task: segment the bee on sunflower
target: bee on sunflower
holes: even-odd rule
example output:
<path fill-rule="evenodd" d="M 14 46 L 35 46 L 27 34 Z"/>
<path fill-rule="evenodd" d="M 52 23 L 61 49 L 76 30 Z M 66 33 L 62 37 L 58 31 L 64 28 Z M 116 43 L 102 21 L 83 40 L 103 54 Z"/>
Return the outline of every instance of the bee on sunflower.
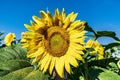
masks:
<path fill-rule="evenodd" d="M 46 73 L 47 69 L 51 75 L 52 74 L 54 70 L 61 78 L 64 78 L 65 74 L 64 75 L 65 71 L 69 73 L 69 74 L 73 73 L 71 68 L 70 65 L 77 67 L 78 65 L 77 59 L 83 61 L 82 55 L 84 54 L 83 50 L 85 49 L 84 45 L 85 33 L 85 29 L 84 31 L 85 26 L 85 22 L 79 20 L 75 20 L 78 14 L 78 13 L 71 12 L 71 13 L 66 16 L 65 10 L 63 8 L 62 13 L 60 13 L 58 9 L 55 10 L 55 14 L 53 17 L 49 11 L 45 12 L 40 10 L 41 18 L 34 16 L 32 17 L 34 21 L 30 21 L 31 25 L 25 24 L 24 25 L 28 30 L 27 32 L 23 32 L 21 42 L 24 42 L 23 47 L 27 49 L 28 49 L 27 57 L 29 58 L 33 58 L 32 64 L 38 62 L 39 69 Z"/>

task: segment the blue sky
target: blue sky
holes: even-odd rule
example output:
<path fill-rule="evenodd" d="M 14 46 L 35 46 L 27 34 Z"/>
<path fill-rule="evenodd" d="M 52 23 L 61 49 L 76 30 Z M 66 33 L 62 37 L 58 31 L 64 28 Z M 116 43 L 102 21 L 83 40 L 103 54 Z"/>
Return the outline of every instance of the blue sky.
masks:
<path fill-rule="evenodd" d="M 115 31 L 118 37 L 120 37 L 120 0 L 0 0 L 0 31 L 2 31 L 6 34 L 10 32 L 12 32 L 16 34 L 18 39 L 19 38 L 20 38 L 22 32 L 26 31 L 25 27 L 24 26 L 25 23 L 29 24 L 29 21 L 33 19 L 32 18 L 33 15 L 40 16 L 39 11 L 41 10 L 45 10 L 46 12 L 47 8 L 52 14 L 54 14 L 54 10 L 57 8 L 61 11 L 64 7 L 67 14 L 73 11 L 79 13 L 77 19 L 79 19 L 83 21 L 87 21 L 92 28 L 96 30 L 104 30 Z M 107 42 L 107 40 L 103 41 L 101 42 Z"/>

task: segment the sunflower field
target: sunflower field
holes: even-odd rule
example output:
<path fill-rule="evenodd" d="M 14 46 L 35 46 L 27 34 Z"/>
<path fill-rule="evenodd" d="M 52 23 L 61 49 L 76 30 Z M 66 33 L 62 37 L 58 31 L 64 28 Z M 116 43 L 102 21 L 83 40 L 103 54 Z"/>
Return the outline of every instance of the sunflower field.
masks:
<path fill-rule="evenodd" d="M 30 21 L 30 25 L 26 24 L 24 24 L 24 25 L 27 30 L 28 31 L 23 31 L 21 34 L 21 39 L 16 39 L 16 34 L 14 33 L 8 33 L 5 37 L 3 32 L 0 32 L 0 80 L 120 80 L 120 39 L 117 37 L 115 32 L 111 31 L 97 31 L 90 26 L 88 22 L 77 19 L 76 18 L 78 14 L 73 12 L 66 14 L 64 8 L 60 11 L 56 9 L 53 16 L 49 11 L 45 11 L 47 12 L 41 10 L 40 13 L 41 17 L 33 16 L 32 17 L 33 20 Z M 114 42 L 112 42 L 105 44 L 99 43 L 98 39 L 102 37 L 103 38 L 108 37 L 114 39 Z"/>

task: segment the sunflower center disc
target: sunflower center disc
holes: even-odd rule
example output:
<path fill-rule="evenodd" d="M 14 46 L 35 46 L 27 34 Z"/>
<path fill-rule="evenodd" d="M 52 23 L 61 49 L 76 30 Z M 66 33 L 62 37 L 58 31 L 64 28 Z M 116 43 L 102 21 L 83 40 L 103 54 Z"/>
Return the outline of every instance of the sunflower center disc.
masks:
<path fill-rule="evenodd" d="M 64 40 L 60 34 L 54 34 L 51 38 L 50 42 L 50 46 L 53 51 L 57 51 L 61 49 L 63 47 L 64 41 Z"/>
<path fill-rule="evenodd" d="M 48 52 L 54 56 L 59 56 L 57 57 L 64 55 L 66 51 L 68 48 L 69 41 L 68 36 L 68 35 L 63 28 L 57 27 L 51 27 L 47 32 L 47 38 L 45 44 L 46 49 L 47 47 Z"/>

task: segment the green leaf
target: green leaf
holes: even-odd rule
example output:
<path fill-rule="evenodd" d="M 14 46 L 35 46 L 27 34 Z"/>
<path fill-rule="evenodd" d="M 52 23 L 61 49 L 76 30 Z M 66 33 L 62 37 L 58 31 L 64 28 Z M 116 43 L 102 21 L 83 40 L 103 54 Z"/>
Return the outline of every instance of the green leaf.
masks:
<path fill-rule="evenodd" d="M 120 69 L 120 59 L 117 63 L 118 68 Z"/>
<path fill-rule="evenodd" d="M 118 46 L 120 45 L 120 43 L 116 43 L 118 42 L 114 43 L 111 43 L 107 45 L 105 45 L 105 50 L 107 50 L 113 47 Z"/>
<path fill-rule="evenodd" d="M 117 63 L 118 59 L 117 61 L 116 58 L 104 58 L 106 59 L 96 60 L 88 62 L 88 65 L 89 67 L 93 66 L 97 66 L 104 67 L 104 68 L 111 62 Z"/>
<path fill-rule="evenodd" d="M 31 64 L 25 60 L 10 60 L 6 61 L 0 62 L 0 70 L 3 70 L 12 71 L 26 67 L 31 66 Z"/>
<path fill-rule="evenodd" d="M 120 80 L 120 76 L 117 74 L 113 72 L 106 69 L 104 69 L 100 68 L 105 72 L 99 73 L 101 74 L 97 77 L 101 80 Z"/>
<path fill-rule="evenodd" d="M 110 37 L 118 41 L 120 41 L 120 39 L 116 37 L 116 33 L 111 31 L 97 31 L 97 34 L 95 34 L 96 36 L 96 38 L 103 37 Z"/>
<path fill-rule="evenodd" d="M 116 36 L 115 32 L 109 31 L 97 31 L 98 38 L 99 37 L 104 36 L 111 37 L 115 37 Z"/>
<path fill-rule="evenodd" d="M 22 44 L 16 44 L 18 45 L 11 46 L 14 51 L 19 55 L 21 59 L 25 59 L 26 57 L 27 50 L 22 48 L 21 45 Z"/>
<path fill-rule="evenodd" d="M 13 55 L 14 54 L 6 51 L 0 51 L 0 62 L 7 61 L 5 60 L 15 59 L 15 56 Z"/>
<path fill-rule="evenodd" d="M 0 48 L 0 62 L 2 59 L 2 61 L 14 59 L 25 59 L 25 58 L 27 51 L 24 49 L 20 47 L 22 46 L 18 45 L 13 45 L 15 46 L 12 46 Z M 4 57 L 4 58 L 3 59 L 3 57 Z"/>
<path fill-rule="evenodd" d="M 5 75 L 9 73 L 9 71 L 0 71 L 0 78 Z"/>
<path fill-rule="evenodd" d="M 79 80 L 85 80 L 83 76 L 81 76 L 80 75 Z"/>
<path fill-rule="evenodd" d="M 89 26 L 87 22 L 86 22 L 85 26 L 85 30 L 88 31 L 95 33 L 96 32 L 92 29 L 93 28 Z"/>
<path fill-rule="evenodd" d="M 48 78 L 49 76 L 44 74 L 40 71 L 38 70 L 34 70 L 36 71 L 33 71 L 24 78 L 23 80 L 48 80 Z"/>
<path fill-rule="evenodd" d="M 119 74 L 119 68 L 117 64 L 118 63 L 110 62 L 108 67 L 106 68 L 109 69 L 109 70 L 114 72 L 118 74 Z"/>
<path fill-rule="evenodd" d="M 88 77 L 90 77 L 89 80 L 97 80 L 95 79 L 100 80 L 120 80 L 120 76 L 117 74 L 113 72 L 103 68 L 94 67 L 96 68 L 90 68 L 89 71 L 90 76 Z"/>
<path fill-rule="evenodd" d="M 6 75 L 1 78 L 0 79 L 1 80 L 23 80 L 23 78 L 27 76 L 32 70 L 33 72 L 33 67 L 25 67 L 27 68 L 20 69 L 12 72 Z"/>

